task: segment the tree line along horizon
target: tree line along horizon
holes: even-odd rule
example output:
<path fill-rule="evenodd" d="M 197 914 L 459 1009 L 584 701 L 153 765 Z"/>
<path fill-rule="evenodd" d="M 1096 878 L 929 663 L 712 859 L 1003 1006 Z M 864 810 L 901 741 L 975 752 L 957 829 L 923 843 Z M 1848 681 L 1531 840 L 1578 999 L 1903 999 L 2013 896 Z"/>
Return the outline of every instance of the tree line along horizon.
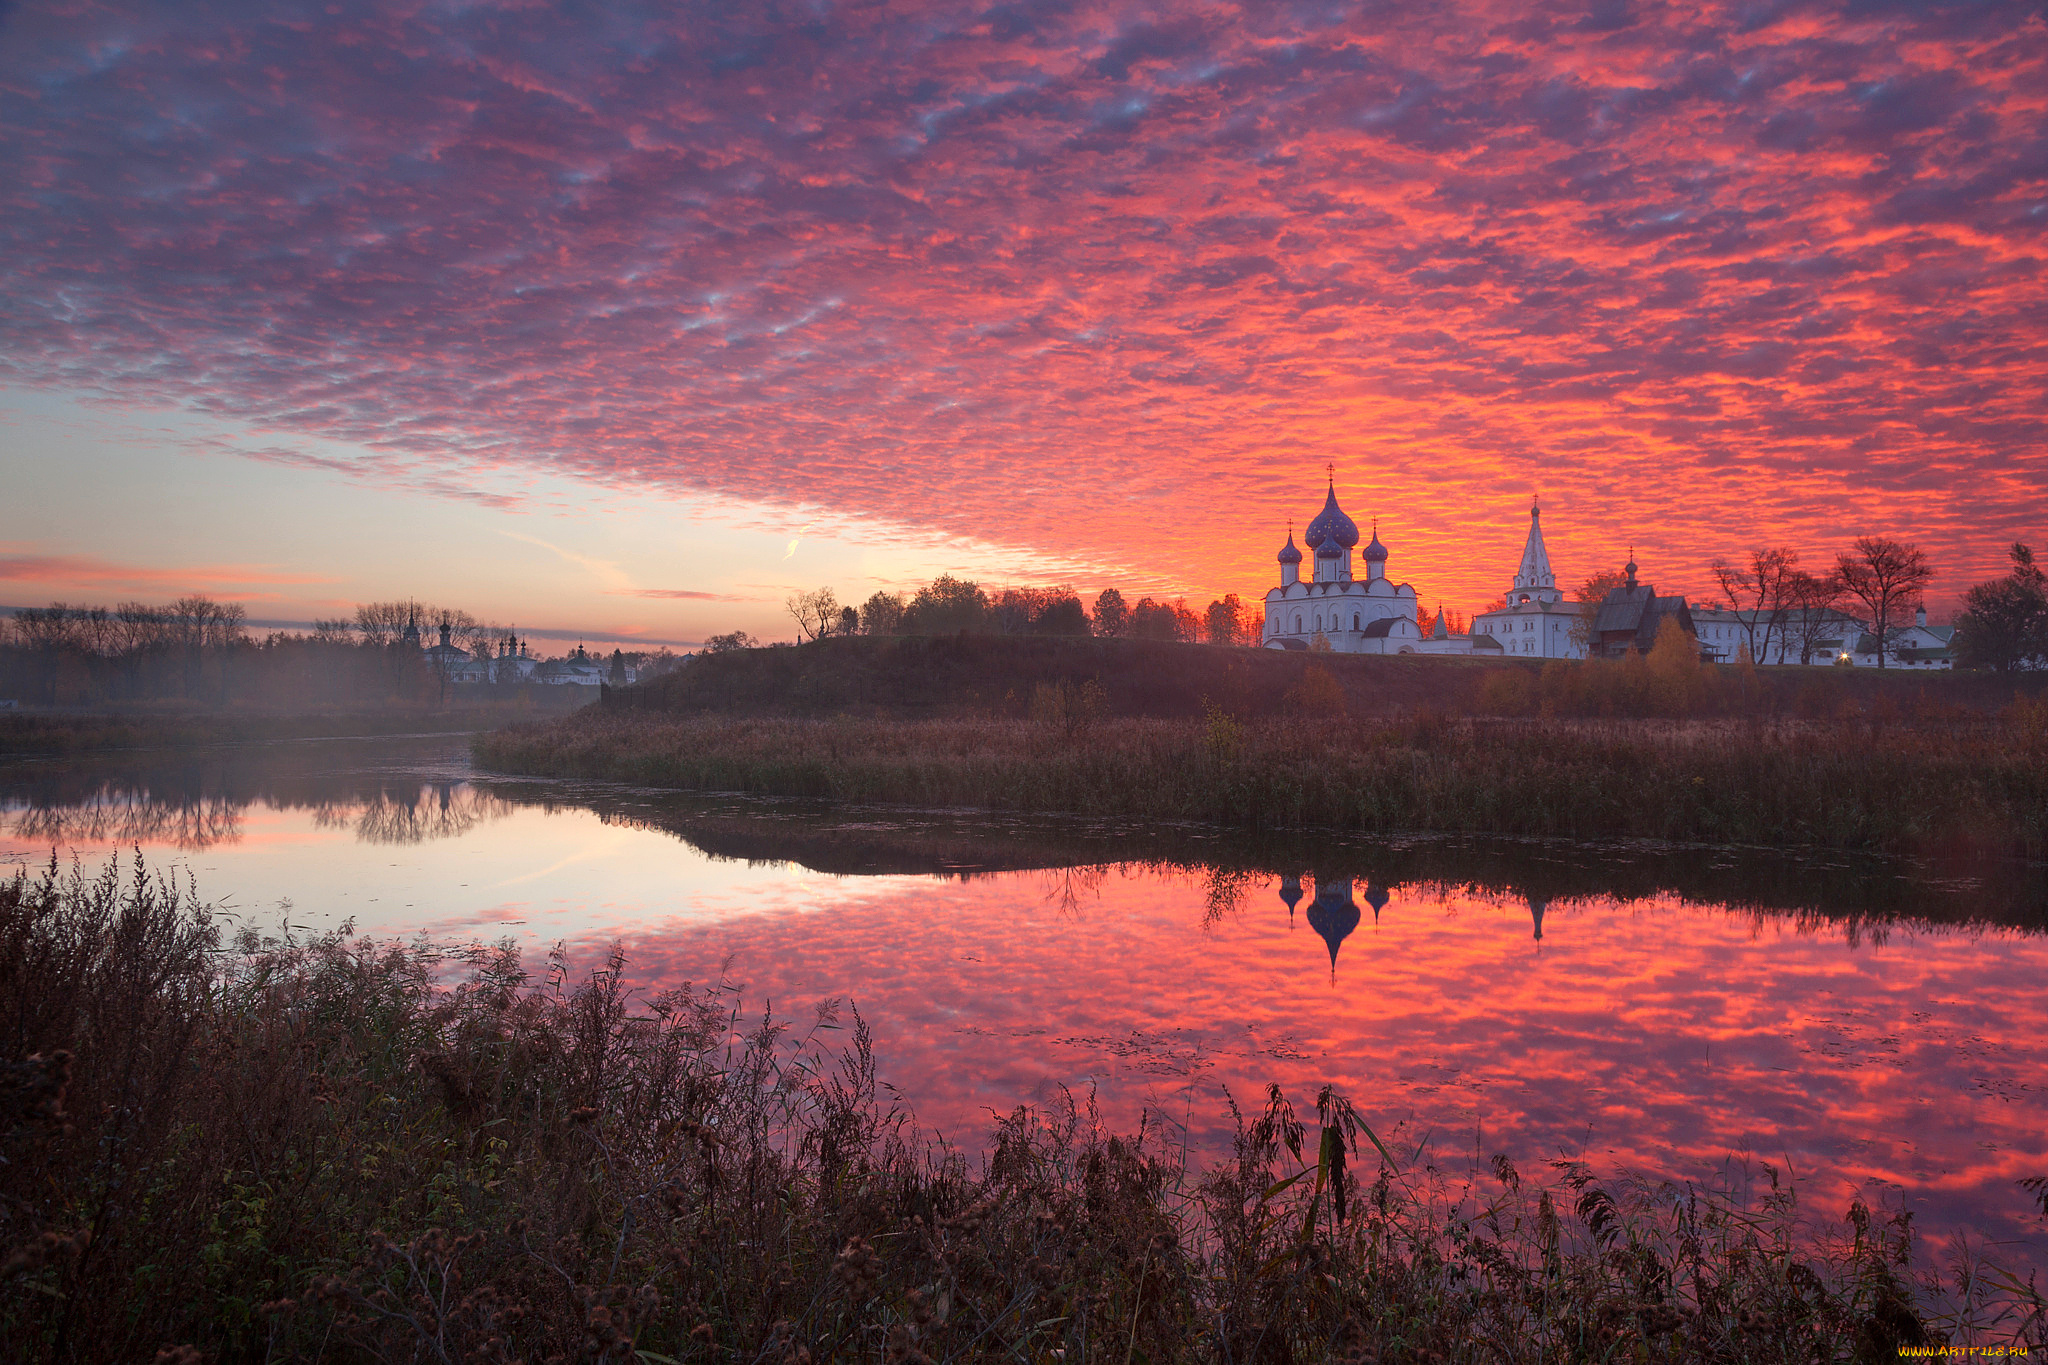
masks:
<path fill-rule="evenodd" d="M 314 704 L 448 700 L 450 683 L 404 642 L 409 624 L 432 638 L 446 625 L 450 642 L 478 657 L 488 657 L 512 631 L 459 610 L 408 599 L 361 604 L 352 617 L 315 621 L 312 631 L 251 635 L 243 605 L 192 594 L 165 605 L 126 601 L 112 608 L 58 602 L 0 617 L 0 696 L 59 705 L 173 699 L 213 703 Z M 1071 587 L 1006 587 L 994 589 L 946 573 L 910 593 L 877 591 L 858 607 L 840 604 L 829 586 L 792 595 L 785 604 L 801 643 L 831 636 L 981 633 L 1117 637 L 1255 647 L 1263 637 L 1263 609 L 1229 593 L 1197 612 L 1182 599 L 1129 601 L 1118 588 L 1105 588 L 1089 607 Z M 1711 569 L 1722 597 L 1750 630 L 1749 657 L 1768 657 L 1773 630 L 1793 631 L 1795 618 L 1861 606 L 1880 634 L 1896 626 L 1921 602 L 1934 571 L 1917 546 L 1865 536 L 1819 575 L 1802 568 L 1797 552 L 1780 546 L 1753 550 L 1744 562 L 1716 561 Z M 1966 589 L 1955 617 L 1957 667 L 2006 671 L 2048 667 L 2048 581 L 2028 544 L 2008 546 L 2009 572 Z M 608 678 L 621 683 L 629 667 L 646 679 L 687 659 L 665 648 L 611 651 Z M 1623 576 L 1603 570 L 1575 590 L 1585 630 L 1598 604 Z M 738 630 L 704 640 L 708 654 L 761 645 L 754 636 Z M 1443 609 L 1447 633 L 1463 633 L 1468 620 L 1454 609 Z M 1418 624 L 1428 635 L 1437 613 L 1423 609 Z"/>
<path fill-rule="evenodd" d="M 966 632 L 1119 637 L 1244 646 L 1263 642 L 1263 608 L 1229 593 L 1197 613 L 1181 598 L 1165 602 L 1146 596 L 1133 605 L 1114 586 L 1100 592 L 1091 613 L 1071 587 L 984 589 L 974 581 L 943 574 L 913 593 L 878 591 L 858 607 L 840 604 L 830 586 L 791 595 L 784 605 L 802 643 L 834 635 L 930 635 Z M 1882 642 L 1896 634 L 1923 600 L 1935 570 L 1918 546 L 1882 537 L 1860 537 L 1818 574 L 1802 566 L 1800 553 L 1788 547 L 1757 548 L 1741 561 L 1718 559 L 1709 567 L 1720 596 L 1747 633 L 1742 648 L 1751 659 L 1770 657 L 1773 645 L 1808 660 L 1830 614 L 1855 615 Z M 1955 617 L 1957 666 L 2001 670 L 2048 667 L 2048 583 L 2028 544 L 2008 545 L 2009 573 L 1967 588 Z M 1626 577 L 1620 570 L 1602 570 L 1585 579 L 1573 593 L 1580 610 L 1572 634 L 1583 649 L 1600 604 Z M 713 653 L 762 645 L 743 630 L 707 637 L 703 649 Z M 1464 634 L 1470 621 L 1456 609 L 1442 608 L 1446 634 Z M 1433 633 L 1440 612 L 1418 606 L 1418 630 L 1425 638 Z M 1501 594 L 1479 609 L 1481 615 L 1508 605 Z"/>

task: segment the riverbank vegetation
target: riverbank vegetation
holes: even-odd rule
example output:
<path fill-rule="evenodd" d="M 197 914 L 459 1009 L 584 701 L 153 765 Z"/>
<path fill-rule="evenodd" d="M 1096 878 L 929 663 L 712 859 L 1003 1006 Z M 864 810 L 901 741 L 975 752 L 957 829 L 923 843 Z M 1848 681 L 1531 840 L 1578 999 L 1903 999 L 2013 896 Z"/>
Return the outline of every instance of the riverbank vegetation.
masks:
<path fill-rule="evenodd" d="M 1080 690 L 1093 683 L 1101 717 L 1203 717 L 1213 704 L 1239 719 L 1286 716 L 1539 715 L 1592 719 L 1936 719 L 1998 713 L 2018 696 L 2038 696 L 2048 674 L 2007 676 L 1845 668 L 1716 666 L 1684 650 L 1578 663 L 1408 655 L 1376 656 L 1215 647 L 1137 638 L 965 635 L 828 638 L 797 646 L 737 649 L 702 655 L 647 683 L 608 692 L 608 708 L 669 714 L 895 717 L 1026 717 L 1042 706 L 1040 688 Z"/>
<path fill-rule="evenodd" d="M 746 1017 L 716 984 L 635 996 L 617 956 L 576 979 L 561 960 L 534 979 L 509 947 L 456 953 L 335 939 L 223 941 L 188 894 L 137 868 L 131 881 L 52 873 L 0 883 L 0 1332 L 18 1359 L 77 1361 L 390 1360 L 1292 1362 L 1575 1360 L 1875 1361 L 1943 1340 L 2041 1342 L 2044 1304 L 2030 1286 L 1973 1265 L 1937 1269 L 1915 1245 L 1909 1220 L 1863 1207 L 1807 1211 L 1771 1168 L 1716 1195 L 1629 1180 L 1568 1160 L 1530 1171 L 1499 1154 L 1460 1177 L 1423 1162 L 1338 1096 L 1245 1098 L 1232 1151 L 1192 1161 L 1157 1129 L 1105 1135 L 1082 1102 L 1005 1116 L 975 1153 L 925 1141 L 879 1081 L 885 1050 L 850 1009 L 826 1006 L 801 1022 Z"/>
<path fill-rule="evenodd" d="M 1649 654 L 1614 660 L 1491 665 L 1463 658 L 1350 656 L 1217 648 L 1141 640 L 1042 637 L 826 638 L 800 647 L 736 651 L 699 659 L 648 685 L 609 692 L 601 708 L 479 736 L 473 749 L 480 763 L 503 772 L 794 797 L 1214 823 L 1256 830 L 1430 831 L 1880 850 L 2048 854 L 2048 704 L 2036 680 L 1855 670 L 1702 665 L 1674 631 Z"/>
<path fill-rule="evenodd" d="M 101 714 L 0 713 L 0 756 L 75 756 L 119 750 L 182 749 L 306 739 L 378 738 L 410 735 L 471 733 L 549 712 L 541 704 L 516 700 L 494 706 L 408 707 L 298 714 L 271 714 L 256 712 L 133 711 Z"/>
<path fill-rule="evenodd" d="M 1044 719 L 914 720 L 697 715 L 690 718 L 588 710 L 570 718 L 487 733 L 472 741 L 479 763 L 506 772 L 611 779 L 648 785 L 885 803 L 1205 822 L 1255 829 L 1420 830 L 1579 838 L 1627 838 L 1908 852 L 1965 849 L 2039 857 L 2048 854 L 2048 705 L 2028 700 L 2001 717 L 1898 723 L 1864 720 L 1742 722 L 1468 718 L 1353 719 L 1343 716 L 1237 719 L 1218 709 L 1203 719 L 1099 719 L 1075 727 L 1049 702 Z"/>

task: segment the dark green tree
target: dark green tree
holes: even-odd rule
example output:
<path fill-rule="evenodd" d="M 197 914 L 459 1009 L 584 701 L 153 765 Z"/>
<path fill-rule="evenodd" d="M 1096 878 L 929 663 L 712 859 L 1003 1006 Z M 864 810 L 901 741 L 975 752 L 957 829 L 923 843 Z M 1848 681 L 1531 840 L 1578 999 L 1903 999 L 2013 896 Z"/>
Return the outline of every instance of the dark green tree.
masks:
<path fill-rule="evenodd" d="M 1130 621 L 1130 610 L 1120 591 L 1112 587 L 1104 590 L 1097 598 L 1094 615 L 1094 633 L 1109 637 L 1123 636 L 1127 632 Z"/>
<path fill-rule="evenodd" d="M 2048 665 L 2048 576 L 2035 562 L 2030 546 L 2015 541 L 2008 550 L 2014 568 L 2004 577 L 1975 585 L 1964 593 L 1964 609 L 1957 617 L 1954 644 L 1958 666 L 2009 672 Z"/>
<path fill-rule="evenodd" d="M 990 610 L 989 597 L 977 583 L 943 575 L 915 593 L 906 613 L 908 633 L 928 635 L 951 634 L 962 631 L 980 631 L 988 629 Z"/>
<path fill-rule="evenodd" d="M 905 601 L 902 594 L 878 591 L 859 609 L 860 632 L 870 635 L 896 635 L 902 632 L 906 610 Z"/>

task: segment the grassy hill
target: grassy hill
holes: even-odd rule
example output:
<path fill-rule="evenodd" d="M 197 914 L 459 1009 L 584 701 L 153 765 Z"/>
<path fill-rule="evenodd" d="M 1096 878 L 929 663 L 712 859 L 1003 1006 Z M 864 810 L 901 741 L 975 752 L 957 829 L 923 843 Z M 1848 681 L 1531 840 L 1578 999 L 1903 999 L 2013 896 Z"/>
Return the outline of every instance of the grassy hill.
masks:
<path fill-rule="evenodd" d="M 1343 712 L 1352 716 L 1497 713 L 1503 677 L 1537 678 L 1540 661 L 1418 656 L 1315 654 L 1142 640 L 1071 637 L 958 635 L 935 637 L 836 637 L 810 643 L 701 656 L 673 674 L 610 694 L 613 707 L 671 714 L 940 717 L 1025 715 L 1040 684 L 1100 684 L 1109 716 L 1180 718 L 1203 715 L 1206 700 L 1243 719 L 1284 715 L 1296 709 L 1288 699 L 1311 667 L 1323 669 L 1343 691 Z M 1832 718 L 1844 709 L 1991 711 L 2013 701 L 2013 682 L 1994 675 L 1913 673 L 1899 670 L 1780 668 L 1756 671 L 1757 701 L 1765 712 Z"/>
<path fill-rule="evenodd" d="M 834 637 L 798 646 L 782 646 L 702 656 L 677 672 L 616 696 L 627 706 L 677 713 L 984 715 L 1022 712 L 1039 684 L 1097 682 L 1106 692 L 1109 715 L 1179 717 L 1201 715 L 1205 698 L 1240 714 L 1273 714 L 1313 660 L 1336 676 L 1360 710 L 1418 706 L 1447 693 L 1462 697 L 1472 692 L 1479 674 L 1472 660 L 1414 657 L 1381 658 L 1229 648 L 1148 640 L 965 634 L 933 637 Z"/>

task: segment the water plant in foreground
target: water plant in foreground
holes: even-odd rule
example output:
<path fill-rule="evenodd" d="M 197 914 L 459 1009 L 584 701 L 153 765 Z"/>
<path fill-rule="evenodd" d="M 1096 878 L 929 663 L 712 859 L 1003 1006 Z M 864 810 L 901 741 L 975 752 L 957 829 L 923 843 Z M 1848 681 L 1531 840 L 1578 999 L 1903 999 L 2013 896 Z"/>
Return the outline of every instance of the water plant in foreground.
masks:
<path fill-rule="evenodd" d="M 1954 1340 L 2042 1341 L 2046 1305 L 2034 1289 L 1976 1265 L 1939 1275 L 1916 1253 L 1909 1220 L 1856 1207 L 1816 1225 L 1777 1178 L 1713 1194 L 1606 1174 L 1572 1161 L 1525 1173 L 1501 1156 L 1460 1176 L 1390 1144 L 1346 1098 L 1326 1091 L 1299 1112 L 1275 1089 L 1238 1116 L 1233 1149 L 1208 1165 L 1190 1159 L 1148 1122 L 1132 1135 L 1104 1133 L 1086 1098 L 1001 1118 L 975 1153 L 926 1139 L 879 1082 L 875 1043 L 855 1011 L 827 1003 L 803 1024 L 743 1014 L 724 985 L 635 993 L 619 953 L 579 975 L 559 954 L 534 978 L 513 949 L 224 935 L 186 889 L 149 874 L 139 859 L 131 877 L 50 870 L 0 885 L 0 1340 L 32 1360 L 803 1361 L 1294 1361 L 1894 1360 L 1902 1347 Z"/>

